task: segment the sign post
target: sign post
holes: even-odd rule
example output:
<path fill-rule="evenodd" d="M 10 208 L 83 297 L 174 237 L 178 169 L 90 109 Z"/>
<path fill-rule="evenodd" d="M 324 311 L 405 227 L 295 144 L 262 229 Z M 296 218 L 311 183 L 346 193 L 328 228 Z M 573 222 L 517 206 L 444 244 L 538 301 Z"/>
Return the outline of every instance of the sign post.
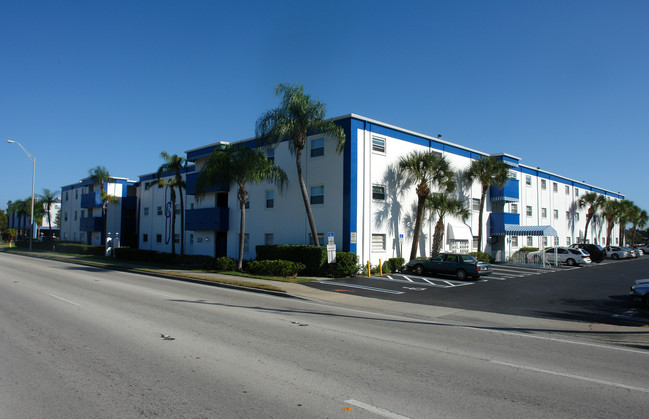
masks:
<path fill-rule="evenodd" d="M 336 247 L 334 239 L 334 235 L 333 231 L 328 233 L 327 255 L 328 263 L 335 263 L 336 261 Z"/>

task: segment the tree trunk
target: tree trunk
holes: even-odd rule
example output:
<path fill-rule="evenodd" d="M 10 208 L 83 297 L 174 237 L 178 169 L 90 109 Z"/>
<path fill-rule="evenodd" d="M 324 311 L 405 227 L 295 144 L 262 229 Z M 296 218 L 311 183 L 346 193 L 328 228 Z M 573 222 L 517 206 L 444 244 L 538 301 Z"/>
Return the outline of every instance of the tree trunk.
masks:
<path fill-rule="evenodd" d="M 237 271 L 242 272 L 242 267 L 244 250 L 245 232 L 245 204 L 247 200 L 248 193 L 243 186 L 240 186 L 238 192 L 238 198 L 240 202 L 240 213 L 241 219 L 240 223 L 239 244 L 238 260 Z"/>
<path fill-rule="evenodd" d="M 431 251 L 431 257 L 441 252 L 440 251 L 444 233 L 444 223 L 441 217 L 436 224 L 434 233 L 432 250 Z"/>
<path fill-rule="evenodd" d="M 176 177 L 179 191 L 180 201 L 180 211 L 181 219 L 180 234 L 181 252 L 181 256 L 184 255 L 185 233 L 185 229 L 184 231 L 185 225 L 184 220 L 185 216 L 184 209 L 184 203 L 182 189 L 182 177 L 178 173 Z"/>
<path fill-rule="evenodd" d="M 487 185 L 483 185 L 482 187 L 480 203 L 479 219 L 478 238 L 478 244 L 477 251 L 480 252 L 482 251 L 482 247 L 483 227 L 483 216 L 487 190 Z"/>
<path fill-rule="evenodd" d="M 413 235 L 413 240 L 411 249 L 410 260 L 416 259 L 417 256 L 418 244 L 421 232 L 425 207 L 424 206 L 425 199 L 426 197 L 422 195 L 418 195 L 417 211 L 414 230 Z"/>
<path fill-rule="evenodd" d="M 311 231 L 315 246 L 321 246 L 318 239 L 317 230 L 310 203 L 308 194 L 305 183 L 303 178 L 301 162 L 302 149 L 298 149 L 296 152 L 296 163 L 298 178 L 305 208 L 310 226 Z"/>
<path fill-rule="evenodd" d="M 592 216 L 587 216 L 585 228 L 584 233 L 584 240 L 583 238 L 584 243 L 586 243 L 587 237 L 587 233 L 589 224 L 591 220 Z"/>

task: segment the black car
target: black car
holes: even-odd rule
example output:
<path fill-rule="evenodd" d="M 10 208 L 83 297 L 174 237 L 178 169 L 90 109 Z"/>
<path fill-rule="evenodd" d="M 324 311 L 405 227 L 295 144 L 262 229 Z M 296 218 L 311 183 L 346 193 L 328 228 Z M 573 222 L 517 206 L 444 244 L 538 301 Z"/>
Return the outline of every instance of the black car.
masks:
<path fill-rule="evenodd" d="M 606 251 L 601 246 L 594 244 L 577 243 L 570 246 L 572 248 L 577 248 L 585 250 L 589 253 L 592 261 L 598 263 L 604 260 L 606 256 Z"/>
<path fill-rule="evenodd" d="M 416 259 L 409 261 L 406 265 L 406 271 L 421 275 L 428 273 L 437 274 L 454 275 L 459 280 L 464 280 L 468 277 L 477 279 L 481 276 L 492 274 L 491 264 L 477 261 L 473 256 L 468 254 L 440 253 L 431 258 L 425 259 Z"/>

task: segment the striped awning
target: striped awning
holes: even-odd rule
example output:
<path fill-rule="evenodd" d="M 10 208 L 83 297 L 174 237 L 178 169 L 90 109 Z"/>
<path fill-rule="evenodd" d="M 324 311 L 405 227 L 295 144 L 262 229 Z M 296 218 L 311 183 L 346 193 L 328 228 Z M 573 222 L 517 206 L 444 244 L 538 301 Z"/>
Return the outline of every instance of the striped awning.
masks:
<path fill-rule="evenodd" d="M 509 224 L 505 224 L 505 229 L 504 233 L 494 234 L 494 235 L 517 236 L 558 236 L 557 231 L 553 227 L 549 226 L 524 226 Z"/>

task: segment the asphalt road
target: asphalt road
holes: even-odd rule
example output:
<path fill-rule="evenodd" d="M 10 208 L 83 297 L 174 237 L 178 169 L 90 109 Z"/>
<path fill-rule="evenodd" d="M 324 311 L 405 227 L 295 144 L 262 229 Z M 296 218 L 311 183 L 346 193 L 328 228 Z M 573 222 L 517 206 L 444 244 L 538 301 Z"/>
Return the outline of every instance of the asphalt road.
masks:
<path fill-rule="evenodd" d="M 649 323 L 649 310 L 633 303 L 627 295 L 629 289 L 636 279 L 649 278 L 649 255 L 635 259 L 606 262 L 571 268 L 563 267 L 555 271 L 516 267 L 504 269 L 496 266 L 493 274 L 478 281 L 457 281 L 453 277 L 437 276 L 418 277 L 414 275 L 404 275 L 398 274 L 381 277 L 339 279 L 314 283 L 307 285 L 332 292 L 347 293 L 375 298 L 504 314 L 562 320 L 603 323 L 632 326 L 642 326 Z"/>
<path fill-rule="evenodd" d="M 649 351 L 594 342 L 573 337 L 569 339 L 496 328 L 482 328 L 384 313 L 379 310 L 346 308 L 319 302 L 260 294 L 0 253 L 0 418 L 136 417 L 241 418 L 393 418 L 614 417 L 645 418 L 648 398 Z"/>

